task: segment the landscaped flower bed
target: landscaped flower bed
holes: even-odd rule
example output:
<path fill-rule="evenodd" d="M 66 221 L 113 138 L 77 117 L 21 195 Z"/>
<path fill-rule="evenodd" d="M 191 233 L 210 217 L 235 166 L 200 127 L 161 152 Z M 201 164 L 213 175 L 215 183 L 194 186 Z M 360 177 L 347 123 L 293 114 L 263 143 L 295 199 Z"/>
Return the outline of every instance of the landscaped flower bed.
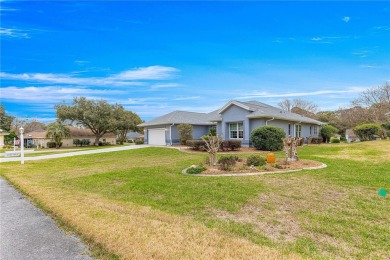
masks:
<path fill-rule="evenodd" d="M 276 163 L 267 163 L 265 159 L 257 155 L 253 155 L 246 158 L 239 158 L 233 155 L 228 156 L 223 156 L 219 158 L 217 166 L 211 166 L 206 163 L 202 163 L 199 167 L 194 165 L 188 168 L 185 172 L 192 174 L 218 175 L 225 174 L 238 174 L 253 173 L 286 171 L 308 169 L 323 166 L 323 163 L 311 160 L 307 160 L 303 159 L 296 161 L 287 162 L 286 159 L 276 159 Z M 260 158 L 260 163 L 258 164 L 254 163 L 256 157 Z M 197 170 L 193 170 L 195 167 Z M 202 171 L 199 169 L 202 168 Z"/>

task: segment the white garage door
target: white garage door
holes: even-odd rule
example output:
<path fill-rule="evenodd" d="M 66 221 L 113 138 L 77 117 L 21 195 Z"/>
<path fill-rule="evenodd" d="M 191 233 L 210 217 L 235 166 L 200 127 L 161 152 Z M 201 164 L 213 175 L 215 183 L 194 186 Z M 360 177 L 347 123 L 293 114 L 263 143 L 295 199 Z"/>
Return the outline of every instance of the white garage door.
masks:
<path fill-rule="evenodd" d="M 148 144 L 153 145 L 166 145 L 165 136 L 165 129 L 149 129 L 148 132 Z"/>

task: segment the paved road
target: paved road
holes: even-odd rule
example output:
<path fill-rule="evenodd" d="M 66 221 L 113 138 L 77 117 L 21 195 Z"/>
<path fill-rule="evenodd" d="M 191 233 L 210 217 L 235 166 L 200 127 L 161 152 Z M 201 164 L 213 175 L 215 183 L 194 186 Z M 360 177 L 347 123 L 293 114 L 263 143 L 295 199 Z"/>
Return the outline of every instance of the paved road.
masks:
<path fill-rule="evenodd" d="M 149 145 L 132 145 L 130 146 L 124 146 L 92 150 L 80 151 L 72 152 L 57 154 L 44 155 L 40 156 L 28 157 L 24 157 L 25 161 L 31 161 L 47 159 L 59 158 L 66 157 L 82 155 L 89 154 L 105 153 L 108 152 L 119 151 L 137 149 L 148 147 L 153 147 Z M 11 158 L 0 158 L 0 163 L 3 162 L 21 161 L 20 157 L 15 157 Z M 162 147 L 167 147 L 165 146 L 159 146 Z"/>
<path fill-rule="evenodd" d="M 67 235 L 55 225 L 55 222 L 41 211 L 24 199 L 22 195 L 18 192 L 3 179 L 0 177 L 0 260 L 7 260 L 42 259 L 70 259 L 83 260 L 92 259 L 88 254 L 87 248 L 75 236 Z"/>

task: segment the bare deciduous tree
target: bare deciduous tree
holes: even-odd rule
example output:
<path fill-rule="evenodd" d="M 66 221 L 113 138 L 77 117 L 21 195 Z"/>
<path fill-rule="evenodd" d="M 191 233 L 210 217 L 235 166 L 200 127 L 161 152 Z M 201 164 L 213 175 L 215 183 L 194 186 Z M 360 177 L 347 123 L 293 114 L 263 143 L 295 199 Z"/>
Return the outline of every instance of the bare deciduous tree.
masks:
<path fill-rule="evenodd" d="M 319 110 L 318 105 L 310 101 L 299 99 L 295 99 L 292 101 L 288 99 L 285 99 L 278 103 L 279 108 L 280 106 L 284 111 L 294 112 L 295 109 L 295 113 L 302 114 L 306 116 L 310 115 L 312 116 Z"/>
<path fill-rule="evenodd" d="M 210 165 L 215 166 L 217 162 L 217 152 L 218 152 L 222 142 L 222 138 L 218 136 L 202 136 L 202 140 L 204 141 L 206 150 L 209 154 L 209 157 Z"/>

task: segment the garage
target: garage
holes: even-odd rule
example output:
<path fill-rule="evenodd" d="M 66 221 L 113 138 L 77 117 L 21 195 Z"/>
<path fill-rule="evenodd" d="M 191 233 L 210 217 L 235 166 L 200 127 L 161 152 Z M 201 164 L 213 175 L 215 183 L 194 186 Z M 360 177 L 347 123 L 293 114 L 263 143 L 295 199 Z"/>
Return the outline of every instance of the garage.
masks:
<path fill-rule="evenodd" d="M 153 145 L 166 145 L 165 134 L 165 129 L 148 129 L 148 144 Z"/>

